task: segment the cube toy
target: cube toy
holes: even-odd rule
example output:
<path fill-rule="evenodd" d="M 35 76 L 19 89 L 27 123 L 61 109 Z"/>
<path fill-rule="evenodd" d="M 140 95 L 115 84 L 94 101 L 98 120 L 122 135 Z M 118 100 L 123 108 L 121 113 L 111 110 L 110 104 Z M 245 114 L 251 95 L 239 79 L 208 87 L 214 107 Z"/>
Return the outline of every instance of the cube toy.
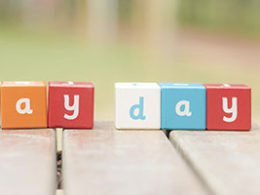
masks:
<path fill-rule="evenodd" d="M 115 124 L 117 129 L 160 129 L 160 88 L 158 84 L 154 83 L 116 83 L 115 86 Z"/>
<path fill-rule="evenodd" d="M 215 84 L 205 84 L 207 92 L 207 129 L 210 130 L 251 130 L 251 90 L 248 86 L 244 85 Z"/>
<path fill-rule="evenodd" d="M 177 129 L 193 129 L 206 130 L 206 88 L 201 84 L 177 83 L 160 83 L 161 91 L 161 128 L 166 130 Z"/>
<path fill-rule="evenodd" d="M 94 87 L 92 83 L 78 82 L 49 82 L 49 96 L 48 101 L 49 99 L 48 122 L 48 126 L 53 128 L 58 127 L 62 128 L 79 129 L 93 129 L 94 97 Z"/>
<path fill-rule="evenodd" d="M 1 110 L 2 128 L 5 129 L 40 128 L 47 128 L 47 112 L 46 89 L 46 84 L 43 82 L 33 81 L 28 82 L 3 82 L 1 88 Z"/>

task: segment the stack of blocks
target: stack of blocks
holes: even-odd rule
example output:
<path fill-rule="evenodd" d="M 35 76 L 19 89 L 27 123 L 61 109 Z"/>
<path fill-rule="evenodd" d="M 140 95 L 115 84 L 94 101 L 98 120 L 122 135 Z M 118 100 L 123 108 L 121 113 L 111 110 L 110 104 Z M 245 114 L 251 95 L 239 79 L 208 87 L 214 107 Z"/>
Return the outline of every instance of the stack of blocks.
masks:
<path fill-rule="evenodd" d="M 162 129 L 169 130 L 176 129 L 199 130 L 251 130 L 251 90 L 248 86 L 244 85 L 214 84 L 207 84 L 175 83 L 160 83 L 159 85 L 156 83 L 115 83 L 115 93 L 116 99 L 115 104 L 116 116 L 116 120 L 115 124 L 117 129 Z"/>
<path fill-rule="evenodd" d="M 5 129 L 39 128 L 44 128 L 49 127 L 53 128 L 57 127 L 64 128 L 90 129 L 93 128 L 94 92 L 94 87 L 92 83 L 74 82 L 49 82 L 48 106 L 49 108 L 47 112 L 47 96 L 46 83 L 37 81 L 35 82 L 3 82 L 1 85 L 1 114 L 2 128 Z"/>

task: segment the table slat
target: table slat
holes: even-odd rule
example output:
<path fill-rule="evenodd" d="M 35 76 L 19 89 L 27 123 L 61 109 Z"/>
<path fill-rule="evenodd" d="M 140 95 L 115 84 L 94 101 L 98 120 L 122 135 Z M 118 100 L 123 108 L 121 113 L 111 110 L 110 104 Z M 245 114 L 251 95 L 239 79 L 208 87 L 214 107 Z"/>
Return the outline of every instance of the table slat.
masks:
<path fill-rule="evenodd" d="M 260 163 L 260 130 L 253 130 L 249 132 L 206 131 L 172 131 L 170 134 L 170 139 L 175 146 L 181 151 L 188 162 L 199 175 L 209 188 L 216 194 L 240 195 L 249 194 L 260 194 L 260 184 L 259 186 L 260 171 L 259 167 Z"/>
<path fill-rule="evenodd" d="M 65 130 L 63 144 L 63 164 L 64 190 L 66 195 L 81 194 L 90 194 L 101 195 L 106 194 L 121 195 L 132 194 L 153 195 L 162 194 L 166 195 L 179 194 L 206 194 L 205 190 L 200 182 L 175 150 L 167 138 L 162 131 L 137 131 L 133 130 L 129 131 L 118 131 L 113 128 L 113 123 L 105 122 L 96 122 L 96 126 L 94 130 Z"/>
<path fill-rule="evenodd" d="M 54 130 L 48 129 L 36 130 L 6 130 L 0 131 L 0 194 L 7 195 L 55 195 L 56 185 L 56 160 L 55 137 Z"/>

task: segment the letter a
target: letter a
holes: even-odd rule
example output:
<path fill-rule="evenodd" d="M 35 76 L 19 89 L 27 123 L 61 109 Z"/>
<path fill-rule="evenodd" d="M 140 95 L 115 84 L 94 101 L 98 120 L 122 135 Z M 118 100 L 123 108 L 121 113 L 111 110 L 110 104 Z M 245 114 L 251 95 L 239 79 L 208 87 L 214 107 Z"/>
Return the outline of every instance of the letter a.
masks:
<path fill-rule="evenodd" d="M 64 118 L 68 120 L 73 120 L 77 118 L 79 113 L 79 95 L 74 95 L 74 103 L 71 107 L 69 104 L 69 95 L 64 95 L 64 106 L 66 110 L 70 111 L 74 111 L 72 115 L 64 114 Z"/>
<path fill-rule="evenodd" d="M 175 110 L 176 108 L 176 114 L 180 116 L 186 116 L 190 117 L 192 114 L 192 112 L 190 112 L 190 102 L 185 100 L 181 100 L 183 101 L 179 101 L 176 105 Z M 182 112 L 181 107 L 184 106 L 184 110 Z"/>
<path fill-rule="evenodd" d="M 228 101 L 227 97 L 223 97 L 222 99 L 223 105 L 223 110 L 224 112 L 229 114 L 232 113 L 232 116 L 229 118 L 225 116 L 223 118 L 224 121 L 227 122 L 232 122 L 236 120 L 237 116 L 237 99 L 236 97 L 232 97 L 232 107 L 230 108 L 228 108 Z"/>
<path fill-rule="evenodd" d="M 20 114 L 32 114 L 33 112 L 32 108 L 31 110 L 30 107 L 30 99 L 28 98 L 20 98 L 16 103 L 16 111 Z M 24 108 L 21 108 L 22 104 L 25 104 Z"/>
<path fill-rule="evenodd" d="M 131 118 L 135 120 L 141 119 L 139 120 L 145 120 L 146 118 L 143 113 L 144 105 L 144 97 L 140 96 L 142 97 L 139 97 L 139 104 L 136 104 L 132 106 L 129 112 Z"/>

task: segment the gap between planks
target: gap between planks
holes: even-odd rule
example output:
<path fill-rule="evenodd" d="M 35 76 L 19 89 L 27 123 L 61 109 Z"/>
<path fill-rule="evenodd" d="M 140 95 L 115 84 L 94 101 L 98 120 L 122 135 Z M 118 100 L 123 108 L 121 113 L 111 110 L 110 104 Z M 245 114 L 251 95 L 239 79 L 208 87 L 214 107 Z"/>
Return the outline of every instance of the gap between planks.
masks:
<path fill-rule="evenodd" d="M 57 128 L 55 129 L 56 135 L 56 149 L 57 155 L 56 153 L 57 174 L 57 186 L 56 195 L 63 195 L 62 182 L 62 158 L 63 142 L 63 129 L 61 128 Z"/>
<path fill-rule="evenodd" d="M 180 155 L 187 165 L 192 171 L 194 174 L 198 179 L 204 187 L 208 194 L 214 195 L 215 194 L 214 190 L 213 190 L 205 179 L 200 173 L 200 172 L 194 165 L 187 156 L 185 152 L 184 152 L 182 148 L 175 140 L 171 134 L 174 133 L 175 130 L 170 130 L 169 133 L 166 134 L 168 139 L 172 144 L 172 145 Z M 190 131 L 189 129 L 188 131 Z"/>
<path fill-rule="evenodd" d="M 62 151 L 63 141 L 62 142 L 63 134 L 63 129 L 61 128 L 56 128 L 56 143 L 57 151 Z"/>

